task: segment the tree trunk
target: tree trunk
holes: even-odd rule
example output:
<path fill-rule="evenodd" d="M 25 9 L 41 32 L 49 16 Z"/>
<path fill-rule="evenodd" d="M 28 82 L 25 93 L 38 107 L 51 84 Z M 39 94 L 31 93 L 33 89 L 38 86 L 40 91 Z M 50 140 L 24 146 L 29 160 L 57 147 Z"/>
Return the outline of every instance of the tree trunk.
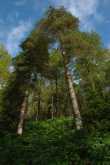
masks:
<path fill-rule="evenodd" d="M 81 115 L 79 109 L 78 103 L 75 91 L 73 84 L 71 75 L 68 70 L 68 63 L 66 57 L 67 56 L 63 54 L 64 63 L 65 77 L 67 81 L 69 92 L 72 105 L 72 106 L 74 113 L 75 119 L 76 129 L 79 130 L 83 127 L 82 122 Z"/>
<path fill-rule="evenodd" d="M 35 120 L 38 121 L 39 119 L 39 114 L 37 106 L 37 102 L 35 105 Z"/>
<path fill-rule="evenodd" d="M 18 125 L 17 132 L 18 135 L 22 135 L 23 133 L 24 121 L 26 117 L 27 108 L 28 100 L 28 94 L 26 93 L 21 106 L 20 113 L 20 117 Z"/>
<path fill-rule="evenodd" d="M 53 121 L 54 117 L 54 104 L 53 97 L 52 95 L 52 99 L 51 108 L 51 118 Z"/>
<path fill-rule="evenodd" d="M 33 96 L 33 104 L 34 114 L 33 118 L 36 122 L 38 119 L 38 114 L 39 116 L 38 111 L 38 100 L 37 91 L 34 87 Z"/>
<path fill-rule="evenodd" d="M 36 116 L 36 120 L 38 120 L 39 116 L 38 118 L 40 111 L 41 113 L 41 94 L 39 90 L 38 95 L 38 100 L 37 105 Z"/>
<path fill-rule="evenodd" d="M 55 83 L 56 89 L 56 93 L 55 106 L 56 118 L 58 114 L 58 74 L 56 72 L 56 78 Z M 58 72 L 58 71 L 57 70 L 57 72 Z"/>

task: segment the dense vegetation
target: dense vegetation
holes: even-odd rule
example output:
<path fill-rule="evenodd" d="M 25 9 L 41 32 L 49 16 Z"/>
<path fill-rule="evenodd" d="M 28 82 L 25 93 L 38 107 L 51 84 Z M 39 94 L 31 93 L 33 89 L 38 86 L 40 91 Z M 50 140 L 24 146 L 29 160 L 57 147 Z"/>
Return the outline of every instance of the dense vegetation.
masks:
<path fill-rule="evenodd" d="M 94 164 L 92 165 L 100 164 L 109 165 L 110 159 L 110 135 L 106 134 L 104 134 L 100 136 L 99 132 L 93 135 L 83 131 L 79 132 L 76 131 L 72 129 L 72 127 L 73 123 L 71 118 L 59 118 L 61 119 L 57 119 L 45 121 L 36 121 L 27 123 L 26 126 L 25 131 L 22 137 L 17 136 L 12 134 L 8 134 L 8 135 L 1 139 L 0 158 L 0 163 L 2 164 L 15 165 L 33 164 L 46 165 L 64 165 L 73 164 L 79 165 Z"/>
<path fill-rule="evenodd" d="M 68 12 L 63 8 L 55 9 L 50 7 L 41 20 L 36 25 L 29 35 L 21 44 L 22 51 L 14 58 L 12 59 L 5 49 L 1 45 L 0 50 L 0 69 L 4 68 L 0 74 L 0 138 L 0 164 L 3 165 L 52 165 L 74 165 L 72 164 L 81 165 L 110 165 L 110 80 L 110 51 L 103 46 L 100 36 L 94 32 L 81 32 L 79 26 L 79 20 Z M 13 65 L 13 69 L 10 73 L 10 69 Z"/>

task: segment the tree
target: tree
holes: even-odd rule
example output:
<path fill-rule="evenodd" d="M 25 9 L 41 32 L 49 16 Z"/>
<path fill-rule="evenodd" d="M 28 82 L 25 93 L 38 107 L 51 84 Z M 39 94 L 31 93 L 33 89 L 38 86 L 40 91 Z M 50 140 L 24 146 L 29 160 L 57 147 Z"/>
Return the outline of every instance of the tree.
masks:
<path fill-rule="evenodd" d="M 3 91 L 2 98 L 0 119 L 1 124 L 5 131 L 6 130 L 15 130 L 17 126 L 18 127 L 17 131 L 19 134 L 23 134 L 22 133 L 23 128 L 24 122 L 27 106 L 26 106 L 27 104 L 27 97 L 26 95 L 29 90 L 30 85 L 31 69 L 29 66 L 29 63 L 27 59 L 26 58 L 24 53 L 22 53 L 14 59 L 13 60 L 14 71 L 11 75 L 8 81 L 6 86 Z M 21 125 L 22 128 L 20 128 L 20 125 Z M 21 124 L 19 123 L 23 123 Z"/>
<path fill-rule="evenodd" d="M 9 68 L 11 65 L 11 57 L 7 51 L 2 44 L 1 46 L 0 44 L 0 85 L 1 87 L 0 88 L 3 87 L 3 86 L 8 79 L 10 74 L 10 68 Z"/>
<path fill-rule="evenodd" d="M 71 55 L 72 51 L 71 46 L 70 44 L 70 47 L 66 40 L 68 37 L 69 42 L 71 41 L 71 37 L 70 36 L 71 32 L 77 31 L 78 29 L 78 24 L 79 22 L 77 18 L 73 16 L 63 8 L 58 9 L 50 8 L 47 13 L 47 16 L 43 19 L 37 24 L 37 29 L 35 28 L 32 33 L 28 38 L 23 44 L 24 46 L 22 47 L 26 49 L 23 50 L 27 51 L 26 50 L 30 52 L 31 50 L 31 56 L 33 51 L 36 56 L 35 49 L 38 49 L 38 45 L 37 45 L 39 42 L 40 47 L 44 45 L 44 43 L 42 43 L 37 40 L 37 42 L 33 42 L 38 38 L 36 37 L 41 36 L 46 37 L 49 42 L 47 42 L 46 52 L 49 52 L 49 48 L 51 50 L 56 44 L 63 58 L 64 64 L 65 75 L 68 85 L 68 87 L 72 104 L 73 110 L 74 110 L 76 127 L 78 130 L 82 128 L 82 121 L 77 99 L 74 87 L 73 86 L 72 78 L 70 72 L 69 74 L 68 66 Z M 45 58 L 45 54 L 41 54 L 43 59 L 44 56 Z M 31 45 L 31 47 L 28 47 L 28 45 Z M 65 36 L 66 34 L 66 38 L 65 40 Z M 70 51 L 67 50 L 71 49 L 70 50 Z M 43 48 L 42 51 L 44 50 Z M 41 60 L 41 57 L 40 58 Z"/>
<path fill-rule="evenodd" d="M 10 68 L 12 61 L 11 55 L 9 54 L 3 45 L 0 45 L 0 111 L 1 113 L 2 105 L 2 94 L 4 89 L 11 74 L 10 72 Z"/>
<path fill-rule="evenodd" d="M 19 106 L 19 118 L 17 128 L 17 133 L 18 135 L 22 135 L 23 131 L 24 123 L 24 119 L 25 121 L 26 117 L 28 106 L 28 100 L 29 92 L 31 85 L 31 81 L 32 69 L 31 64 L 27 57 L 26 58 L 25 53 L 23 53 L 17 57 L 16 60 L 15 66 L 16 72 L 16 81 L 18 84 L 18 89 L 20 88 L 22 95 L 22 100 L 20 105 Z"/>

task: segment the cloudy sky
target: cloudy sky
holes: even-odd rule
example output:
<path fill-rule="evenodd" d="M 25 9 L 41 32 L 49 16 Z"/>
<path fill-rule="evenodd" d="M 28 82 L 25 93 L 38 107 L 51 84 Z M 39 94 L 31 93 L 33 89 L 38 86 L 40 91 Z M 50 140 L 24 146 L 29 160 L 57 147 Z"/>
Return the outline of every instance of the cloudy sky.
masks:
<path fill-rule="evenodd" d="M 4 44 L 10 53 L 14 56 L 18 53 L 19 49 L 19 45 L 20 43 L 26 36 L 30 31 L 36 22 L 41 18 L 48 6 L 57 6 L 55 7 L 63 6 L 74 15 L 76 15 L 80 20 L 80 26 L 83 31 L 89 31 L 93 30 L 97 32 L 101 35 L 105 47 L 110 47 L 110 0 L 1 0 L 0 5 L 0 42 Z"/>

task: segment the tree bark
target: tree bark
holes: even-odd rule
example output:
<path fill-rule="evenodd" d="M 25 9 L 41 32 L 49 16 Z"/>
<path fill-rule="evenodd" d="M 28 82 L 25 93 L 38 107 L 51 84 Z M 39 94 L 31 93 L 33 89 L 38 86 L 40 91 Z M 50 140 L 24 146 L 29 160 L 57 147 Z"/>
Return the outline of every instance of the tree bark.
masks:
<path fill-rule="evenodd" d="M 51 118 L 53 121 L 54 117 L 54 104 L 53 97 L 52 95 L 52 99 L 51 108 Z"/>
<path fill-rule="evenodd" d="M 23 133 L 24 121 L 26 117 L 27 110 L 28 98 L 28 94 L 26 93 L 21 106 L 20 112 L 20 116 L 18 125 L 17 132 L 18 135 L 22 135 Z"/>
<path fill-rule="evenodd" d="M 33 94 L 33 104 L 34 114 L 33 118 L 36 122 L 38 119 L 38 114 L 39 116 L 38 109 L 38 102 L 39 98 L 38 97 L 40 96 L 37 95 L 37 91 L 38 90 L 34 89 Z"/>
<path fill-rule="evenodd" d="M 38 95 L 38 100 L 37 105 L 36 116 L 36 120 L 38 120 L 39 113 L 41 112 L 41 92 L 39 90 Z"/>
<path fill-rule="evenodd" d="M 64 63 L 65 77 L 67 81 L 69 92 L 71 101 L 74 114 L 75 118 L 76 129 L 79 130 L 83 127 L 82 120 L 79 108 L 77 99 L 75 91 L 73 84 L 72 78 L 71 75 L 68 70 L 68 62 L 66 56 L 67 55 L 62 54 L 63 56 Z"/>
<path fill-rule="evenodd" d="M 55 85 L 56 87 L 56 95 L 55 106 L 55 110 L 56 116 L 57 118 L 58 112 L 58 73 L 57 75 L 58 70 L 56 73 Z"/>

